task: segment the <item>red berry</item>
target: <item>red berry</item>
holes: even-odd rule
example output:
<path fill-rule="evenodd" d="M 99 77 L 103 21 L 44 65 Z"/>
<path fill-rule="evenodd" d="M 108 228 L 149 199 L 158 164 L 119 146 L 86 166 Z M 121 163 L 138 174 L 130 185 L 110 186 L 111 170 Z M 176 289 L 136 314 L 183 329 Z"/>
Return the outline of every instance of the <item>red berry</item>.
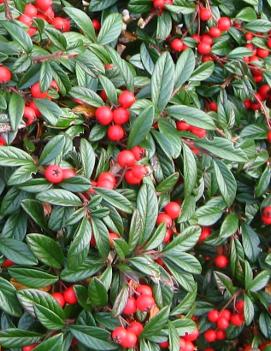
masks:
<path fill-rule="evenodd" d="M 32 27 L 31 26 L 33 22 L 33 19 L 30 17 L 24 14 L 22 14 L 22 15 L 18 17 L 18 21 L 19 21 L 24 24 L 28 27 Z"/>
<path fill-rule="evenodd" d="M 184 338 L 180 338 L 180 346 L 179 351 L 194 351 L 195 348 L 192 342 L 188 341 L 187 342 Z"/>
<path fill-rule="evenodd" d="M 203 350 L 205 351 L 215 351 L 213 348 L 209 347 L 205 349 Z"/>
<path fill-rule="evenodd" d="M 213 44 L 213 39 L 210 35 L 206 34 L 203 34 L 201 37 L 201 42 L 204 43 L 211 45 Z"/>
<path fill-rule="evenodd" d="M 165 349 L 169 348 L 169 343 L 170 342 L 167 341 L 159 343 L 160 348 Z"/>
<path fill-rule="evenodd" d="M 216 341 L 216 331 L 211 329 L 207 330 L 204 334 L 204 337 L 207 342 L 212 342 Z"/>
<path fill-rule="evenodd" d="M 217 112 L 218 108 L 217 103 L 215 101 L 211 101 L 210 103 L 209 101 L 208 107 L 209 105 L 209 110 L 212 111 Z"/>
<path fill-rule="evenodd" d="M 215 257 L 214 263 L 216 267 L 220 268 L 224 268 L 228 265 L 229 261 L 227 257 L 224 255 L 219 255 Z"/>
<path fill-rule="evenodd" d="M 221 36 L 221 31 L 218 27 L 214 26 L 215 27 L 211 27 L 209 31 L 209 35 L 213 38 L 217 38 Z"/>
<path fill-rule="evenodd" d="M 201 234 L 199 238 L 199 241 L 204 241 L 211 235 L 212 229 L 209 227 L 202 227 L 201 230 Z"/>
<path fill-rule="evenodd" d="M 145 149 L 139 146 L 134 146 L 131 150 L 131 151 L 134 155 L 137 161 L 141 160 L 144 157 L 145 153 Z"/>
<path fill-rule="evenodd" d="M 95 116 L 98 123 L 105 126 L 110 124 L 113 120 L 113 114 L 110 108 L 111 107 L 105 106 L 101 106 L 97 108 L 95 112 Z"/>
<path fill-rule="evenodd" d="M 125 180 L 128 184 L 133 185 L 139 185 L 141 183 L 142 179 L 142 178 L 135 177 L 132 171 L 133 170 L 127 170 L 125 174 Z"/>
<path fill-rule="evenodd" d="M 6 83 L 10 81 L 12 77 L 11 71 L 10 71 L 8 67 L 4 66 L 0 66 L 0 84 Z"/>
<path fill-rule="evenodd" d="M 24 112 L 23 116 L 26 121 L 26 125 L 29 126 L 29 125 L 33 124 L 33 123 L 36 119 L 36 115 L 35 110 L 28 106 L 26 106 L 25 105 Z"/>
<path fill-rule="evenodd" d="M 231 312 L 227 309 L 225 309 L 221 311 L 219 315 L 219 318 L 224 318 L 228 320 L 231 318 Z"/>
<path fill-rule="evenodd" d="M 267 42 L 267 45 L 270 49 L 271 47 L 271 38 L 269 38 Z"/>
<path fill-rule="evenodd" d="M 192 342 L 198 339 L 199 335 L 199 330 L 196 328 L 192 333 L 188 334 L 186 332 L 185 336 L 182 337 L 187 341 L 191 341 Z"/>
<path fill-rule="evenodd" d="M 134 348 L 136 346 L 137 342 L 137 336 L 133 333 L 129 331 L 126 331 L 126 335 L 123 339 L 121 343 L 120 343 L 123 348 Z"/>
<path fill-rule="evenodd" d="M 27 16 L 31 17 L 35 17 L 37 14 L 37 8 L 33 5 L 30 3 L 28 4 L 26 4 L 24 10 L 24 14 Z"/>
<path fill-rule="evenodd" d="M 202 57 L 202 62 L 205 62 L 214 61 L 213 57 L 210 55 L 206 55 Z"/>
<path fill-rule="evenodd" d="M 143 332 L 144 328 L 142 324 L 141 323 L 137 321 L 134 321 L 130 323 L 127 329 L 127 331 L 131 332 L 137 336 L 138 336 Z"/>
<path fill-rule="evenodd" d="M 72 286 L 68 288 L 64 291 L 63 295 L 66 302 L 66 303 L 71 304 L 77 304 L 78 300 L 75 292 L 73 286 Z"/>
<path fill-rule="evenodd" d="M 109 140 L 114 141 L 120 141 L 124 136 L 125 135 L 124 130 L 121 126 L 117 125 L 112 125 L 111 127 L 110 125 L 107 131 L 107 135 Z"/>
<path fill-rule="evenodd" d="M 176 124 L 178 130 L 181 131 L 187 131 L 189 130 L 191 126 L 187 123 L 184 121 L 177 121 Z"/>
<path fill-rule="evenodd" d="M 212 17 L 212 13 L 210 9 L 203 7 L 201 7 L 199 12 L 201 21 L 207 21 Z"/>
<path fill-rule="evenodd" d="M 40 111 L 37 107 L 34 101 L 32 101 L 28 103 L 28 106 L 32 108 L 35 112 L 35 114 L 37 118 L 41 116 L 41 112 Z"/>
<path fill-rule="evenodd" d="M 170 46 L 172 50 L 176 52 L 180 52 L 183 51 L 184 45 L 183 41 L 181 39 L 177 38 L 173 39 L 170 43 Z"/>
<path fill-rule="evenodd" d="M 217 321 L 217 326 L 218 328 L 223 330 L 228 328 L 229 327 L 229 323 L 228 319 L 219 317 L 219 319 Z"/>
<path fill-rule="evenodd" d="M 72 168 L 63 168 L 62 171 L 63 175 L 63 179 L 68 179 L 76 176 L 76 171 Z"/>
<path fill-rule="evenodd" d="M 3 263 L 2 262 L 2 267 L 7 268 L 12 266 L 16 264 L 15 263 L 9 259 L 5 259 Z"/>
<path fill-rule="evenodd" d="M 267 99 L 270 92 L 270 88 L 268 84 L 266 84 L 262 85 L 258 90 L 258 93 L 260 96 L 262 100 L 266 100 Z"/>
<path fill-rule="evenodd" d="M 109 237 L 109 242 L 111 247 L 114 247 L 114 242 L 115 240 L 120 238 L 120 235 L 116 233 L 111 232 L 110 231 L 108 235 Z"/>
<path fill-rule="evenodd" d="M 243 313 L 244 311 L 244 300 L 238 300 L 235 305 L 236 310 L 240 313 Z"/>
<path fill-rule="evenodd" d="M 168 229 L 169 228 L 172 226 L 172 221 L 171 217 L 167 214 L 163 212 L 160 212 L 158 216 L 156 222 L 157 226 L 158 225 L 162 223 L 165 223 Z"/>
<path fill-rule="evenodd" d="M 133 166 L 136 162 L 136 160 L 133 153 L 131 151 L 127 150 L 122 150 L 124 151 L 120 151 L 117 157 L 117 161 L 118 163 L 122 168 L 129 167 Z"/>
<path fill-rule="evenodd" d="M 166 213 L 171 219 L 175 219 L 179 217 L 181 210 L 181 209 L 180 205 L 176 202 L 172 201 L 173 202 L 169 202 L 164 208 L 164 209 Z"/>
<path fill-rule="evenodd" d="M 47 167 L 46 168 L 44 174 L 45 177 L 50 183 L 57 184 L 63 181 L 63 172 L 61 167 L 57 165 L 51 165 Z"/>
<path fill-rule="evenodd" d="M 271 142 L 271 130 L 269 130 L 267 134 L 267 140 L 270 144 Z"/>
<path fill-rule="evenodd" d="M 52 297 L 57 301 L 59 305 L 63 308 L 66 302 L 62 293 L 58 292 L 54 292 L 56 293 L 52 293 Z"/>
<path fill-rule="evenodd" d="M 199 53 L 199 54 L 204 55 L 206 55 L 210 53 L 211 51 L 211 45 L 207 43 L 203 42 L 199 43 L 197 48 Z"/>
<path fill-rule="evenodd" d="M 240 314 L 232 314 L 231 318 L 230 319 L 231 324 L 233 324 L 235 326 L 239 327 L 243 325 L 244 321 L 244 319 L 242 315 Z"/>
<path fill-rule="evenodd" d="M 160 11 L 164 9 L 165 5 L 165 1 L 163 0 L 153 0 L 153 7 L 158 10 L 160 10 Z"/>
<path fill-rule="evenodd" d="M 196 41 L 196 43 L 199 43 L 200 41 L 200 35 L 196 34 L 194 34 L 190 37 Z"/>
<path fill-rule="evenodd" d="M 35 344 L 29 345 L 22 347 L 22 351 L 31 351 L 35 349 L 35 348 L 38 344 L 37 343 Z"/>
<path fill-rule="evenodd" d="M 98 182 L 104 181 L 105 180 L 111 182 L 114 186 L 116 183 L 116 179 L 114 175 L 110 172 L 102 172 L 98 177 Z"/>
<path fill-rule="evenodd" d="M 115 185 L 111 181 L 107 180 L 99 180 L 96 185 L 98 187 L 107 189 L 111 190 L 114 189 Z"/>
<path fill-rule="evenodd" d="M 251 100 L 247 99 L 245 100 L 244 101 L 244 105 L 246 109 L 250 109 L 251 107 Z"/>
<path fill-rule="evenodd" d="M 124 338 L 126 338 L 127 332 L 125 328 L 123 327 L 118 327 L 114 329 L 112 333 L 112 338 L 115 343 L 120 344 L 123 342 Z"/>
<path fill-rule="evenodd" d="M 192 134 L 196 135 L 198 138 L 202 138 L 206 137 L 207 133 L 205 129 L 193 126 L 191 126 L 190 130 Z"/>
<path fill-rule="evenodd" d="M 254 36 L 253 33 L 249 32 L 245 34 L 245 39 L 248 41 L 252 40 Z"/>
<path fill-rule="evenodd" d="M 118 98 L 118 101 L 120 105 L 124 108 L 129 108 L 134 104 L 136 100 L 134 95 L 133 92 L 126 90 L 125 90 L 121 92 Z"/>
<path fill-rule="evenodd" d="M 141 180 L 144 178 L 147 172 L 146 167 L 142 165 L 134 165 L 133 167 L 132 165 L 131 171 L 134 177 L 135 177 Z"/>
<path fill-rule="evenodd" d="M 106 102 L 108 98 L 106 93 L 105 90 L 102 90 L 100 93 L 100 95 L 103 101 Z"/>
<path fill-rule="evenodd" d="M 220 18 L 219 19 L 217 24 L 218 28 L 222 31 L 227 31 L 229 30 L 231 26 L 231 22 L 230 18 L 226 17 L 222 17 Z"/>
<path fill-rule="evenodd" d="M 70 20 L 66 18 L 60 17 L 55 17 L 52 21 L 52 25 L 57 29 L 63 32 L 67 32 L 70 31 L 71 23 L 70 25 Z"/>
<path fill-rule="evenodd" d="M 122 107 L 117 107 L 113 112 L 113 121 L 117 124 L 121 125 L 127 123 L 129 120 L 130 116 L 130 112 L 126 109 Z"/>
<path fill-rule="evenodd" d="M 93 19 L 92 22 L 93 26 L 96 32 L 97 30 L 97 33 L 100 29 L 101 27 L 101 24 L 99 20 L 95 19 Z"/>
<path fill-rule="evenodd" d="M 137 298 L 136 303 L 137 310 L 144 312 L 148 311 L 151 308 L 155 305 L 155 302 L 152 296 L 144 295 L 142 295 Z"/>
<path fill-rule="evenodd" d="M 136 300 L 134 297 L 129 297 L 131 298 L 128 298 L 127 302 L 122 312 L 123 314 L 128 315 L 133 314 L 135 313 L 137 309 Z"/>
<path fill-rule="evenodd" d="M 271 224 L 271 206 L 268 206 L 264 208 L 262 212 L 262 222 L 265 224 L 269 224 L 267 225 Z"/>
<path fill-rule="evenodd" d="M 226 332 L 223 330 L 217 330 L 216 333 L 216 339 L 219 340 L 224 340 L 226 337 Z"/>
<path fill-rule="evenodd" d="M 171 229 L 167 229 L 166 232 L 165 236 L 163 240 L 163 243 L 167 244 L 168 243 L 171 241 L 173 235 L 173 231 Z"/>
<path fill-rule="evenodd" d="M 49 9 L 52 5 L 52 0 L 35 0 L 35 6 L 41 11 L 45 11 Z"/>
<path fill-rule="evenodd" d="M 32 97 L 37 98 L 44 99 L 49 98 L 49 96 L 47 92 L 42 92 L 40 87 L 40 83 L 38 82 L 34 84 L 31 88 L 31 93 Z"/>
<path fill-rule="evenodd" d="M 153 294 L 152 289 L 150 286 L 142 284 L 141 284 L 136 288 L 136 292 L 140 295 L 151 296 L 152 298 Z"/>
<path fill-rule="evenodd" d="M 257 56 L 261 58 L 265 58 L 269 56 L 269 50 L 260 48 L 257 48 Z"/>
<path fill-rule="evenodd" d="M 211 309 L 208 313 L 208 320 L 213 323 L 216 323 L 218 321 L 219 315 L 219 311 L 218 311 L 214 309 L 212 311 Z"/>

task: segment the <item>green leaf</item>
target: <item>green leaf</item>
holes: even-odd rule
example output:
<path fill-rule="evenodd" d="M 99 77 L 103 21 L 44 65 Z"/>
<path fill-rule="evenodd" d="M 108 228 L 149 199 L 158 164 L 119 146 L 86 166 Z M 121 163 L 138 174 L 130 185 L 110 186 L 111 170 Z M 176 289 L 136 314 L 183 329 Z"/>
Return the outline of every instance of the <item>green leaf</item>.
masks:
<path fill-rule="evenodd" d="M 192 291 L 187 293 L 186 295 L 179 304 L 175 307 L 171 313 L 172 316 L 174 316 L 190 312 L 195 301 L 197 296 L 197 285 Z"/>
<path fill-rule="evenodd" d="M 88 178 L 81 176 L 73 176 L 75 177 L 68 178 L 61 182 L 60 186 L 64 189 L 73 192 L 84 192 L 89 190 L 91 186 L 90 180 Z"/>
<path fill-rule="evenodd" d="M 117 104 L 117 99 L 118 101 L 117 95 L 117 91 L 114 85 L 111 81 L 111 80 L 106 77 L 101 75 L 99 78 L 100 82 L 102 86 L 105 91 L 107 97 L 109 101 L 113 103 L 113 104 Z"/>
<path fill-rule="evenodd" d="M 55 283 L 58 281 L 58 277 L 38 269 L 27 268 L 19 267 L 13 267 L 8 269 L 10 275 L 14 278 L 20 283 L 28 287 L 33 288 L 41 288 Z"/>
<path fill-rule="evenodd" d="M 193 72 L 189 80 L 189 81 L 196 82 L 205 80 L 209 78 L 212 74 L 214 70 L 215 66 L 213 62 L 212 61 L 208 61 L 198 66 Z"/>
<path fill-rule="evenodd" d="M 54 137 L 53 137 L 44 147 L 40 157 L 39 162 L 42 165 L 46 165 L 50 164 L 50 162 L 56 159 L 63 151 L 63 149 L 65 145 L 65 136 L 63 135 L 58 135 Z"/>
<path fill-rule="evenodd" d="M 104 285 L 100 280 L 95 277 L 90 283 L 88 287 L 88 299 L 90 303 L 91 303 L 93 307 L 98 307 L 105 306 L 108 302 L 108 297 L 106 289 Z"/>
<path fill-rule="evenodd" d="M 16 317 L 20 317 L 22 311 L 17 299 L 15 287 L 8 281 L 0 276 L 0 309 L 4 311 L 6 313 L 12 316 Z"/>
<path fill-rule="evenodd" d="M 54 189 L 50 190 L 46 191 L 48 192 L 37 194 L 36 199 L 42 202 L 47 202 L 56 205 L 68 207 L 71 206 L 80 206 L 83 204 L 82 203 L 79 197 L 78 197 L 70 191 L 57 189 Z"/>
<path fill-rule="evenodd" d="M 266 338 L 270 340 L 271 336 L 271 319 L 269 315 L 265 312 L 263 312 L 260 314 L 259 321 L 259 326 L 261 331 Z M 0 337 L 0 341 L 1 343 L 1 339 Z"/>
<path fill-rule="evenodd" d="M 264 288 L 267 284 L 270 278 L 270 274 L 267 270 L 263 270 L 247 285 L 247 289 L 253 292 L 256 292 Z"/>
<path fill-rule="evenodd" d="M 43 62 L 42 63 L 40 73 L 40 86 L 42 91 L 47 91 L 50 87 L 53 77 L 53 71 L 49 62 L 47 61 Z"/>
<path fill-rule="evenodd" d="M 242 241 L 244 249 L 245 254 L 251 262 L 255 262 L 261 252 L 260 244 L 260 240 L 257 234 L 253 229 L 252 227 L 247 224 L 243 224 L 241 228 L 242 230 Z"/>
<path fill-rule="evenodd" d="M 62 350 L 63 344 L 63 334 L 57 334 L 43 341 L 38 345 L 35 347 L 35 351 L 58 351 Z"/>
<path fill-rule="evenodd" d="M 253 21 L 251 21 L 245 25 L 245 29 L 249 31 L 255 32 L 266 33 L 270 31 L 271 29 L 271 22 L 265 19 L 257 19 Z"/>
<path fill-rule="evenodd" d="M 31 165 L 33 164 L 33 160 L 31 156 L 27 153 L 24 151 L 12 146 L 2 146 L 0 150 L 0 166 L 11 167 L 21 166 L 26 165 Z"/>
<path fill-rule="evenodd" d="M 151 235 L 155 225 L 158 213 L 158 204 L 157 197 L 155 191 L 155 190 L 152 186 L 148 184 L 144 184 L 140 189 L 138 194 L 137 201 L 137 207 L 143 221 L 143 234 L 142 241 L 145 241 L 149 239 Z"/>
<path fill-rule="evenodd" d="M 36 223 L 42 228 L 45 229 L 47 228 L 47 223 L 45 218 L 44 213 L 43 207 L 41 203 L 35 200 L 30 199 L 26 199 L 21 202 L 21 205 L 24 210 L 34 221 Z"/>
<path fill-rule="evenodd" d="M 50 267 L 57 268 L 61 268 L 62 264 L 63 264 L 64 258 L 63 252 L 58 242 L 47 236 L 40 234 L 33 233 L 27 235 L 27 242 L 32 251 L 37 258 L 43 263 Z"/>
<path fill-rule="evenodd" d="M 91 20 L 84 11 L 81 10 L 74 7 L 64 7 L 64 10 L 67 15 L 71 18 L 82 31 L 86 36 L 89 39 L 94 42 L 96 41 L 96 37 L 95 30 L 94 28 Z"/>
<path fill-rule="evenodd" d="M 207 226 L 213 225 L 215 223 L 221 218 L 223 214 L 223 210 L 226 208 L 226 204 L 222 198 L 220 197 L 217 197 L 213 198 L 197 209 L 195 214 L 197 218 L 200 225 Z"/>
<path fill-rule="evenodd" d="M 161 15 L 157 17 L 157 24 L 156 35 L 157 39 L 162 40 L 164 40 L 169 36 L 172 29 L 172 19 L 169 13 L 165 11 L 163 11 Z"/>
<path fill-rule="evenodd" d="M 172 191 L 177 182 L 179 178 L 179 174 L 180 173 L 176 172 L 172 174 L 159 183 L 156 188 L 156 191 L 162 193 Z"/>
<path fill-rule="evenodd" d="M 154 118 L 154 108 L 153 106 L 149 106 L 144 109 L 134 121 L 132 124 L 130 133 L 129 134 L 127 146 L 130 148 L 134 146 L 139 145 L 145 139 L 152 127 Z"/>
<path fill-rule="evenodd" d="M 187 49 L 180 55 L 178 59 L 176 64 L 175 75 L 175 88 L 176 90 L 180 89 L 185 82 L 188 81 L 192 74 L 194 70 L 196 62 L 195 61 L 195 57 L 194 53 L 192 49 Z"/>
<path fill-rule="evenodd" d="M 141 335 L 141 337 L 145 338 L 149 338 L 156 335 L 159 335 L 160 331 L 161 331 L 168 321 L 169 314 L 170 312 L 170 308 L 169 306 L 165 306 L 152 318 L 149 321 L 145 326 L 143 331 Z"/>
<path fill-rule="evenodd" d="M 175 255 L 179 253 L 181 256 L 183 252 L 184 252 L 189 250 L 196 245 L 200 236 L 201 232 L 201 228 L 198 226 L 191 226 L 182 231 L 179 235 L 175 236 L 173 240 L 167 245 L 165 247 L 163 251 L 167 255 Z"/>
<path fill-rule="evenodd" d="M 35 258 L 30 250 L 27 245 L 19 240 L 18 240 L 11 238 L 0 238 L 0 252 L 6 257 L 17 264 L 22 265 L 31 265 L 29 266 L 35 265 L 38 263 L 36 258 Z"/>
<path fill-rule="evenodd" d="M 189 147 L 185 144 L 183 144 L 183 153 L 184 173 L 184 178 L 185 196 L 189 196 L 194 190 L 196 185 L 197 179 L 197 166 L 195 158 L 193 153 Z"/>
<path fill-rule="evenodd" d="M 68 252 L 68 265 L 71 267 L 80 265 L 84 261 L 87 256 L 89 248 L 89 245 L 91 237 L 91 227 L 89 222 L 87 218 L 85 217 L 84 217 L 79 226 L 70 245 Z"/>
<path fill-rule="evenodd" d="M 18 94 L 14 93 L 12 93 L 10 99 L 8 109 L 11 126 L 14 131 L 17 130 L 22 120 L 23 114 L 24 112 L 25 102 L 22 96 Z"/>
<path fill-rule="evenodd" d="M 234 213 L 229 213 L 225 218 L 220 228 L 219 237 L 223 239 L 226 239 L 230 237 L 235 234 L 238 229 L 239 225 L 239 221 L 238 216 Z"/>
<path fill-rule="evenodd" d="M 126 213 L 132 213 L 133 209 L 133 207 L 130 201 L 124 196 L 120 193 L 114 190 L 110 190 L 103 188 L 95 188 L 95 192 L 102 197 L 104 201 L 110 204 L 114 207 Z"/>
<path fill-rule="evenodd" d="M 269 186 L 271 178 L 271 169 L 267 166 L 264 171 L 261 175 L 260 179 L 259 179 L 258 183 L 255 188 L 255 195 L 258 197 L 262 196 L 267 190 Z"/>
<path fill-rule="evenodd" d="M 34 99 L 34 101 L 41 113 L 47 122 L 52 125 L 56 125 L 58 121 L 59 117 L 63 116 L 63 112 L 61 108 L 55 103 L 54 102 L 47 99 Z"/>
<path fill-rule="evenodd" d="M 254 306 L 251 300 L 248 295 L 245 294 L 244 297 L 244 315 L 246 323 L 246 325 L 250 325 L 252 323 L 254 316 Z"/>
<path fill-rule="evenodd" d="M 151 80 L 151 91 L 152 101 L 157 109 L 161 111 L 166 107 L 171 97 L 173 91 L 174 85 L 174 70 L 175 70 L 173 61 L 169 53 L 163 53 L 160 57 L 156 63 L 153 74 Z"/>
<path fill-rule="evenodd" d="M 0 342 L 1 346 L 2 346 L 9 349 L 12 348 L 22 347 L 36 343 L 40 341 L 42 336 L 40 333 L 34 332 L 27 330 L 21 329 L 11 328 L 3 331 L 0 331 Z"/>
<path fill-rule="evenodd" d="M 69 94 L 73 97 L 89 105 L 94 107 L 98 107 L 104 105 L 104 103 L 100 96 L 95 92 L 92 90 L 85 87 L 78 87 L 74 86 L 69 92 Z"/>
<path fill-rule="evenodd" d="M 178 251 L 179 250 L 171 250 L 165 252 L 165 263 L 167 263 L 169 259 L 173 265 L 174 265 L 178 267 L 186 272 L 194 274 L 200 274 L 202 269 L 200 263 L 196 257 L 189 254 L 185 252 L 181 251 L 181 257 L 180 255 Z"/>
<path fill-rule="evenodd" d="M 169 350 L 172 351 L 179 351 L 180 349 L 180 338 L 178 334 L 178 332 L 176 328 L 173 323 L 169 321 L 168 323 L 169 333 L 169 346 L 170 344 Z"/>
<path fill-rule="evenodd" d="M 83 175 L 88 178 L 90 178 L 92 174 L 95 164 L 95 154 L 91 144 L 85 139 L 81 139 L 80 144 L 80 152 L 83 169 Z"/>
<path fill-rule="evenodd" d="M 0 23 L 6 30 L 11 36 L 27 53 L 31 52 L 33 48 L 33 44 L 31 38 L 18 24 L 11 21 L 0 21 Z"/>
<path fill-rule="evenodd" d="M 116 13 L 111 13 L 113 14 L 108 15 L 104 21 L 100 30 L 99 33 L 97 40 L 99 44 L 104 45 L 108 44 L 112 42 L 118 38 L 121 32 L 122 28 L 122 17 L 120 14 Z"/>
<path fill-rule="evenodd" d="M 223 198 L 229 207 L 233 203 L 236 195 L 237 188 L 237 184 L 235 179 L 232 173 L 228 168 L 222 161 L 218 160 L 213 160 L 214 167 L 216 179 L 219 187 L 219 189 Z"/>
<path fill-rule="evenodd" d="M 110 333 L 103 328 L 94 327 L 90 326 L 82 325 L 72 325 L 69 329 L 74 337 L 80 341 L 81 343 L 87 347 L 90 347 L 96 350 L 105 351 L 110 350 L 114 350 L 118 349 L 118 345 L 117 345 L 112 342 L 111 343 L 111 338 Z"/>
<path fill-rule="evenodd" d="M 92 0 L 89 6 L 89 11 L 93 12 L 100 11 L 101 11 L 109 7 L 110 7 L 115 4 L 118 0 L 108 0 L 104 1 L 96 0 Z"/>
<path fill-rule="evenodd" d="M 61 329 L 64 327 L 64 322 L 63 318 L 61 318 L 49 309 L 37 304 L 37 305 L 34 306 L 35 314 L 37 318 L 43 326 L 47 328 L 48 329 L 54 330 Z"/>
<path fill-rule="evenodd" d="M 147 252 L 147 250 L 152 250 L 156 248 L 160 245 L 161 245 L 165 237 L 166 233 L 166 227 L 164 223 L 161 223 L 155 231 L 151 237 L 148 241 L 144 246 L 144 248 Z"/>
<path fill-rule="evenodd" d="M 28 181 L 32 179 L 32 174 L 37 172 L 37 167 L 36 167 L 33 162 L 32 164 L 27 164 L 16 169 L 13 173 L 9 178 L 8 181 L 8 185 L 18 185 Z"/>
<path fill-rule="evenodd" d="M 197 127 L 203 128 L 209 130 L 213 130 L 216 128 L 213 119 L 208 114 L 203 111 L 193 107 L 182 105 L 175 105 L 167 108 L 167 111 L 169 115 L 178 120 L 183 120 L 187 122 L 187 123 Z"/>

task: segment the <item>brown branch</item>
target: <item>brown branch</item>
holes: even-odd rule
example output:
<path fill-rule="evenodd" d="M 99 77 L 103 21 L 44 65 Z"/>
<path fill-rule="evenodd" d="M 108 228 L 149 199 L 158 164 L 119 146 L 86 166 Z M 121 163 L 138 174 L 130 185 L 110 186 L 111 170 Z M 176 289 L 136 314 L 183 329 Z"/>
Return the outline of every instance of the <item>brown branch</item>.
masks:
<path fill-rule="evenodd" d="M 57 52 L 50 54 L 46 55 L 42 55 L 38 56 L 32 58 L 33 63 L 40 63 L 52 60 L 63 59 L 68 59 L 73 58 L 79 55 L 80 54 L 76 53 L 67 54 L 61 51 L 57 51 Z"/>
<path fill-rule="evenodd" d="M 9 5 L 9 0 L 4 0 L 5 16 L 8 20 L 13 20 L 13 19 Z"/>
<path fill-rule="evenodd" d="M 257 95 L 258 94 L 254 94 L 254 96 L 255 100 L 259 103 L 262 112 L 265 117 L 268 128 L 271 129 L 271 125 L 270 116 L 268 111 L 261 100 Z"/>

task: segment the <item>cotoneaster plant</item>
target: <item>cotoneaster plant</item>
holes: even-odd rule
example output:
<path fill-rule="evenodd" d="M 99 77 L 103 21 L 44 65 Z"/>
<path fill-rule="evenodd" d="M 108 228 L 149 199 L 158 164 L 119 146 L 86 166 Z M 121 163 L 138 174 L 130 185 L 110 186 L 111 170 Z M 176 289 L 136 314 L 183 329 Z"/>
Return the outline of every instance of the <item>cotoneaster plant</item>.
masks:
<path fill-rule="evenodd" d="M 0 351 L 85 351 L 89 350 L 180 351 L 271 351 L 271 255 L 270 251 L 271 199 L 271 121 L 271 2 L 260 0 L 123 0 L 57 1 L 47 0 L 0 0 L 0 326 Z"/>

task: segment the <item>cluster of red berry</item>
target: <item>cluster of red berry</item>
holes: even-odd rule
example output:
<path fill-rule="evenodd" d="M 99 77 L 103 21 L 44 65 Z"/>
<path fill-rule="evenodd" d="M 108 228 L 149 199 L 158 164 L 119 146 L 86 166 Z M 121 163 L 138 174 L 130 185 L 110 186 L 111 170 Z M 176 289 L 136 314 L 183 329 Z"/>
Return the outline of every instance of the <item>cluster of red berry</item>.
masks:
<path fill-rule="evenodd" d="M 50 165 L 45 168 L 44 175 L 47 180 L 51 183 L 56 184 L 61 183 L 63 180 L 76 176 L 76 173 L 74 169 L 70 168 L 63 168 L 58 165 L 54 164 L 55 165 Z"/>
<path fill-rule="evenodd" d="M 151 308 L 155 306 L 155 299 L 154 301 L 152 290 L 150 286 L 141 284 L 137 286 L 133 295 L 129 297 L 125 306 L 122 312 L 123 315 L 131 317 L 138 311 L 143 312 L 148 312 Z M 128 328 L 118 327 L 113 330 L 112 335 L 112 339 L 118 344 L 125 348 L 132 348 L 136 346 L 138 340 L 138 336 L 143 332 L 144 326 L 139 322 L 135 320 L 129 322 Z"/>
<path fill-rule="evenodd" d="M 208 312 L 208 320 L 212 323 L 216 324 L 216 329 L 209 329 L 204 333 L 204 337 L 207 342 L 211 343 L 217 341 L 226 339 L 226 329 L 231 325 L 238 327 L 241 327 L 244 323 L 244 300 L 238 300 L 234 307 L 234 311 L 232 312 L 228 309 L 224 309 L 220 311 L 213 309 Z M 213 350 L 209 348 L 204 351 L 210 351 Z"/>
<path fill-rule="evenodd" d="M 139 146 L 135 146 L 130 150 L 124 150 L 120 151 L 117 157 L 117 161 L 120 166 L 121 167 L 125 169 L 125 179 L 128 184 L 133 185 L 137 185 L 141 183 L 144 177 L 147 173 L 147 169 L 146 166 L 138 164 L 136 163 L 144 156 L 145 150 Z"/>
<path fill-rule="evenodd" d="M 199 138 L 203 138 L 206 137 L 207 133 L 205 129 L 190 125 L 187 122 L 183 121 L 177 121 L 176 126 L 179 131 L 186 131 L 190 132 Z"/>
<path fill-rule="evenodd" d="M 199 336 L 199 331 L 197 328 L 191 333 L 186 333 L 184 336 L 180 337 L 180 346 L 179 351 L 194 351 L 196 347 L 193 343 L 193 342 L 197 340 Z M 161 349 L 168 349 L 169 347 L 170 346 L 168 341 L 166 341 L 159 344 L 159 345 Z"/>
<path fill-rule="evenodd" d="M 174 232 L 172 228 L 173 226 L 173 221 L 177 219 L 180 216 L 181 212 L 181 208 L 179 203 L 175 201 L 171 201 L 164 207 L 164 211 L 159 213 L 157 217 L 156 224 L 158 225 L 162 223 L 166 224 L 167 229 L 166 234 L 164 238 L 164 243 L 167 243 L 171 241 Z"/>
<path fill-rule="evenodd" d="M 130 113 L 128 109 L 134 104 L 136 100 L 134 94 L 127 90 L 123 90 L 120 94 L 118 98 L 118 102 L 120 106 L 113 110 L 108 106 L 101 106 L 96 109 L 95 114 L 96 119 L 98 123 L 104 126 L 109 126 L 107 132 L 107 136 L 109 140 L 114 141 L 119 141 L 124 138 L 125 134 L 125 130 L 123 129 L 122 125 L 128 122 L 130 118 Z M 114 122 L 114 124 L 110 123 Z"/>
<path fill-rule="evenodd" d="M 165 8 L 166 5 L 171 5 L 173 4 L 173 0 L 152 0 L 153 2 L 153 7 L 154 9 L 159 11 L 159 14 L 161 14 Z"/>

